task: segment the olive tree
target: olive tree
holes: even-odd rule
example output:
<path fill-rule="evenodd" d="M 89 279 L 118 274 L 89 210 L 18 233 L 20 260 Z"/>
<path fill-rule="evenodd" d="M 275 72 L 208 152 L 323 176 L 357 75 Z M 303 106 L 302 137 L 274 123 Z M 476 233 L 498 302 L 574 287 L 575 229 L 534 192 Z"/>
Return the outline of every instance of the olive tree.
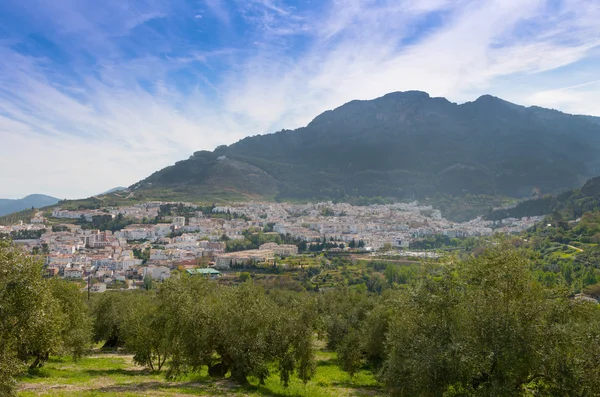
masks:
<path fill-rule="evenodd" d="M 168 377 L 172 378 L 188 371 L 194 371 L 205 365 L 211 370 L 211 374 L 215 374 L 214 367 L 220 368 L 221 377 L 228 371 L 215 357 L 209 329 L 212 306 L 215 301 L 216 284 L 201 277 L 191 277 L 184 274 L 174 275 L 163 283 L 158 290 L 157 297 L 159 311 L 164 315 L 162 324 L 167 342 L 167 351 L 171 358 L 169 365 Z"/>
<path fill-rule="evenodd" d="M 46 283 L 50 293 L 57 303 L 59 307 L 60 325 L 60 344 L 56 346 L 56 353 L 69 354 L 75 359 L 79 359 L 89 350 L 92 339 L 92 320 L 90 316 L 89 309 L 84 297 L 77 285 L 58 279 L 48 279 Z"/>
<path fill-rule="evenodd" d="M 15 377 L 27 368 L 36 368 L 42 365 L 52 353 L 69 352 L 77 358 L 83 354 L 89 341 L 89 323 L 86 309 L 76 288 L 63 281 L 50 282 L 42 279 L 42 264 L 35 258 L 30 257 L 17 247 L 6 241 L 0 241 L 0 395 L 10 395 L 14 393 Z"/>
<path fill-rule="evenodd" d="M 121 347 L 125 344 L 122 333 L 124 323 L 126 320 L 127 309 L 131 301 L 135 299 L 139 292 L 135 291 L 128 291 L 126 292 L 108 292 L 94 296 L 92 301 L 91 308 L 93 320 L 93 338 L 95 342 L 104 342 L 103 348 L 112 348 Z"/>
<path fill-rule="evenodd" d="M 534 279 L 526 253 L 501 240 L 478 255 L 460 263 L 426 267 L 424 274 L 403 294 L 396 301 L 386 340 L 387 355 L 380 378 L 392 395 L 403 396 L 436 396 L 441 395 L 482 396 L 571 395 L 578 396 L 593 395 L 598 385 L 597 363 L 600 356 L 595 349 L 600 339 L 597 307 L 569 299 L 570 291 L 563 287 L 547 288 Z"/>
<path fill-rule="evenodd" d="M 275 353 L 271 346 L 278 334 L 274 326 L 277 307 L 272 301 L 268 299 L 263 290 L 248 282 L 236 287 L 222 287 L 218 289 L 217 297 L 211 306 L 211 312 L 209 318 L 209 333 L 211 345 L 226 366 L 230 369 L 232 378 L 240 384 L 248 384 L 247 376 L 256 376 L 262 383 L 269 374 L 269 364 L 275 360 Z"/>
<path fill-rule="evenodd" d="M 123 321 L 120 328 L 120 336 L 126 349 L 134 354 L 133 358 L 135 363 L 145 366 L 150 369 L 160 371 L 169 357 L 170 356 L 168 335 L 166 327 L 166 323 L 167 313 L 160 310 L 154 293 L 146 293 L 144 294 L 136 294 L 130 296 L 126 306 L 123 311 Z"/>
<path fill-rule="evenodd" d="M 207 365 L 211 376 L 222 377 L 230 373 L 233 380 L 246 385 L 249 376 L 255 376 L 262 382 L 270 373 L 270 368 L 277 368 L 283 383 L 287 385 L 294 370 L 303 381 L 307 381 L 314 374 L 314 361 L 313 336 L 317 315 L 315 302 L 299 294 L 286 296 L 285 304 L 268 296 L 263 289 L 250 282 L 237 286 L 220 286 L 210 280 L 184 275 L 175 275 L 160 286 L 157 294 L 159 311 L 166 313 L 162 325 L 167 334 L 166 338 L 170 357 L 168 376 L 173 377 L 187 371 L 193 371 Z"/>
<path fill-rule="evenodd" d="M 316 368 L 314 345 L 314 336 L 318 321 L 318 308 L 316 299 L 308 294 L 289 291 L 279 291 L 269 293 L 269 298 L 274 301 L 277 306 L 274 314 L 273 333 L 274 339 L 270 341 L 278 367 L 280 378 L 284 386 L 288 386 L 291 375 L 295 372 L 300 380 L 306 383 L 314 376 Z"/>
<path fill-rule="evenodd" d="M 0 395 L 13 395 L 16 384 L 15 377 L 25 369 L 25 364 L 22 359 L 24 351 L 23 341 L 32 339 L 32 333 L 36 327 L 31 326 L 34 322 L 43 321 L 42 306 L 44 300 L 41 276 L 41 264 L 25 255 L 6 241 L 0 241 Z"/>

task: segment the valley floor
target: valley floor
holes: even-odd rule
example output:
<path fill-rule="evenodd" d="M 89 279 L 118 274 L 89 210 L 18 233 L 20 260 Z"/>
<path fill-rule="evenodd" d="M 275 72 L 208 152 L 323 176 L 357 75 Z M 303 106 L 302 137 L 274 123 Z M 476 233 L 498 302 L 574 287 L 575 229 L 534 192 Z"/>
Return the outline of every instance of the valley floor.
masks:
<path fill-rule="evenodd" d="M 131 355 L 119 354 L 95 354 L 76 362 L 69 358 L 59 357 L 51 358 L 43 368 L 20 379 L 18 396 L 23 397 L 43 396 L 74 397 L 109 396 L 113 397 L 156 396 L 227 396 L 231 395 L 248 396 L 313 396 L 317 397 L 366 396 L 384 395 L 369 371 L 361 371 L 352 378 L 338 367 L 334 353 L 319 351 L 317 357 L 317 371 L 315 377 L 305 385 L 297 379 L 293 378 L 288 388 L 283 387 L 277 374 L 271 375 L 264 386 L 259 386 L 257 381 L 251 379 L 251 386 L 243 388 L 228 380 L 212 380 L 205 371 L 173 382 L 165 380 L 164 373 L 151 372 L 134 364 Z"/>

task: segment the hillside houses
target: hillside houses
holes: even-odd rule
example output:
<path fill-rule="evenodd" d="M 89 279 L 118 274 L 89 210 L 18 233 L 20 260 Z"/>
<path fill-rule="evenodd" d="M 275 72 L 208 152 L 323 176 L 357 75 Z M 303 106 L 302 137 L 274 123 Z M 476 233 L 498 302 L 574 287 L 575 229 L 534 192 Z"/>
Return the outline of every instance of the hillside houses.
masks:
<path fill-rule="evenodd" d="M 456 223 L 444 219 L 439 211 L 415 202 L 365 206 L 326 202 L 310 204 L 264 203 L 258 202 L 238 203 L 213 207 L 211 213 L 189 204 L 180 204 L 191 207 L 169 214 L 164 213 L 164 202 L 149 202 L 129 206 L 73 211 L 56 208 L 50 213 L 37 213 L 34 218 L 39 219 L 46 216 L 50 226 L 37 222 L 0 226 L 0 233 L 8 234 L 20 231 L 40 231 L 39 239 L 23 240 L 23 247 L 37 253 L 43 252 L 46 259 L 45 276 L 50 277 L 62 277 L 75 280 L 90 277 L 110 286 L 118 281 L 140 281 L 145 275 L 157 280 L 168 278 L 174 269 L 193 269 L 201 263 L 205 267 L 209 262 L 219 269 L 225 269 L 262 263 L 274 263 L 276 258 L 298 255 L 298 246 L 321 247 L 324 241 L 336 243 L 330 249 L 346 249 L 360 241 L 362 245 L 377 250 L 387 245 L 398 248 L 407 248 L 416 240 L 427 236 L 444 235 L 453 238 L 490 235 L 495 232 L 512 233 L 519 232 L 538 222 L 540 218 L 507 219 L 502 222 L 492 222 L 477 218 L 468 222 Z M 89 221 L 96 215 L 127 218 L 118 231 L 84 230 L 77 220 L 82 217 Z M 261 242 L 279 240 L 279 234 L 299 245 L 286 245 L 269 242 L 253 247 L 257 249 L 226 253 L 227 246 L 221 239 L 231 239 L 234 247 L 249 248 L 244 240 L 249 234 L 253 236 L 261 235 Z M 57 224 L 57 219 L 65 219 L 64 224 Z M 181 208 L 179 203 L 167 203 Z"/>
<path fill-rule="evenodd" d="M 165 266 L 155 266 L 151 265 L 143 268 L 143 277 L 149 276 L 154 280 L 164 281 L 171 276 L 171 272 L 169 268 Z"/>

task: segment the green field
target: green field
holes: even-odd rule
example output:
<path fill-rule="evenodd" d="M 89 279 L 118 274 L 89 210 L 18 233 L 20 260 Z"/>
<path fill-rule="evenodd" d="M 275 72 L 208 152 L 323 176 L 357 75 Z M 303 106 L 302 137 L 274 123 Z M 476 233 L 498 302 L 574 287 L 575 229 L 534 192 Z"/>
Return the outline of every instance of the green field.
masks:
<path fill-rule="evenodd" d="M 323 396 L 373 396 L 384 395 L 371 372 L 365 370 L 358 373 L 352 378 L 338 367 L 334 353 L 321 350 L 317 353 L 317 371 L 315 377 L 305 385 L 294 377 L 287 389 L 282 385 L 277 374 L 272 374 L 261 387 L 256 379 L 250 379 L 251 385 L 247 387 L 241 387 L 227 379 L 215 380 L 209 377 L 205 369 L 199 373 L 190 375 L 176 381 L 167 381 L 163 372 L 151 372 L 134 364 L 130 354 L 97 353 L 76 362 L 69 358 L 54 357 L 42 368 L 21 378 L 19 384 L 19 397 L 39 396 L 76 397 L 83 396 L 221 396 L 229 395 L 250 396 Z"/>

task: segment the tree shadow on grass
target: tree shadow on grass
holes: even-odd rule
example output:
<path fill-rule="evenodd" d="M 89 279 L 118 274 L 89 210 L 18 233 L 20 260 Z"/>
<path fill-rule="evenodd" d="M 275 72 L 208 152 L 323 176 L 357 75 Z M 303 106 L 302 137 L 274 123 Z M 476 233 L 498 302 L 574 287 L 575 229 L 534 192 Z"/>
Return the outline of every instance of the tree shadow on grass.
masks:
<path fill-rule="evenodd" d="M 303 397 L 307 396 L 307 393 L 295 393 L 288 391 L 284 393 L 275 391 L 268 387 L 264 386 L 254 386 L 252 387 L 248 387 L 247 390 L 250 390 L 266 396 L 283 397 Z"/>
<path fill-rule="evenodd" d="M 256 393 L 261 395 L 279 397 L 304 397 L 308 395 L 307 393 L 293 392 L 288 391 L 284 392 L 275 391 L 266 386 L 259 386 L 253 385 L 241 386 L 230 380 L 226 379 L 216 381 L 207 379 L 203 381 L 177 382 L 155 381 L 137 383 L 113 385 L 100 388 L 94 391 L 101 393 L 132 393 L 140 395 L 154 391 L 162 391 L 168 394 L 185 394 L 196 395 L 200 393 L 206 393 L 211 395 L 226 396 L 239 394 L 244 395 L 248 393 Z"/>
<path fill-rule="evenodd" d="M 230 395 L 239 391 L 244 391 L 245 389 L 231 382 L 226 381 L 200 382 L 195 381 L 187 382 L 150 381 L 148 382 L 114 385 L 104 387 L 94 390 L 100 393 L 134 393 L 140 395 L 152 391 L 164 391 L 167 393 L 187 394 L 194 395 L 199 392 L 206 392 L 212 395 Z"/>
<path fill-rule="evenodd" d="M 319 367 L 339 367 L 337 360 L 333 359 L 330 359 L 326 360 L 321 360 L 316 363 L 316 366 Z"/>
<path fill-rule="evenodd" d="M 21 376 L 22 381 L 23 380 L 29 380 L 43 378 L 49 378 L 52 376 L 51 375 L 46 369 L 42 367 L 42 368 L 29 369 L 26 373 Z"/>
<path fill-rule="evenodd" d="M 73 360 L 69 357 L 63 356 L 50 356 L 48 360 L 47 359 L 47 364 L 65 364 L 70 362 Z"/>
<path fill-rule="evenodd" d="M 311 386 L 307 386 L 307 388 L 303 390 L 286 389 L 285 391 L 278 391 L 266 386 L 252 386 L 245 388 L 245 390 L 252 391 L 265 396 L 284 397 L 304 397 L 309 396 L 312 389 Z M 382 389 L 376 386 L 367 386 L 355 385 L 349 382 L 343 382 L 335 383 L 335 382 L 328 385 L 338 388 L 342 388 L 351 390 L 350 396 L 373 396 L 384 395 Z M 320 387 L 317 383 L 316 387 Z"/>
<path fill-rule="evenodd" d="M 21 380 L 25 380 L 46 379 L 59 377 L 76 379 L 83 375 L 85 375 L 82 382 L 89 378 L 119 376 L 134 379 L 138 377 L 142 377 L 159 373 L 157 372 L 152 372 L 145 369 L 136 370 L 134 369 L 88 369 L 76 372 L 74 372 L 68 369 L 53 368 L 51 372 L 44 367 L 41 368 L 31 369 L 21 376 Z"/>
<path fill-rule="evenodd" d="M 152 375 L 154 374 L 158 374 L 161 372 L 153 371 L 155 372 L 145 369 L 87 369 L 82 372 L 90 376 L 95 377 L 109 377 L 118 375 L 119 376 L 125 376 L 135 378 L 135 377 Z"/>

